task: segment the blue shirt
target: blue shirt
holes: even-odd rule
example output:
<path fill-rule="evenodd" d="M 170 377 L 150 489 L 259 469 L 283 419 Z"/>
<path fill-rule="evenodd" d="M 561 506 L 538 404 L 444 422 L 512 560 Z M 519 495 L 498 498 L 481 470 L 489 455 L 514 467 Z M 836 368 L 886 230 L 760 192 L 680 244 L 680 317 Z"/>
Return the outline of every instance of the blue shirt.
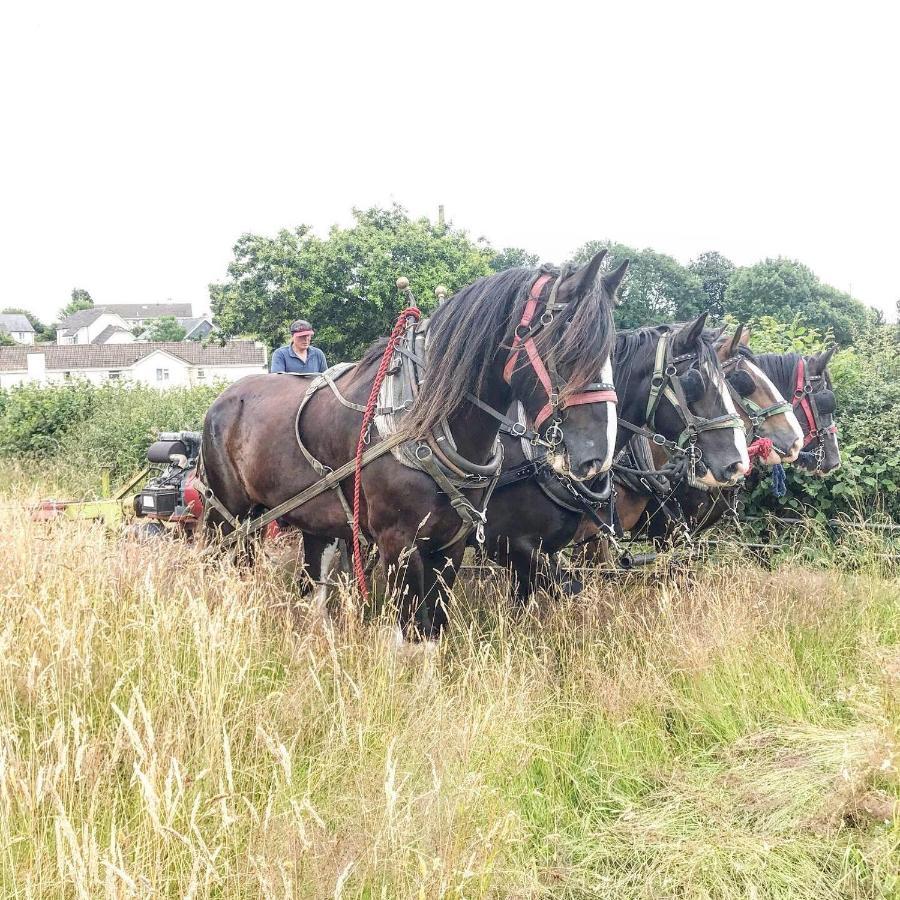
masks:
<path fill-rule="evenodd" d="M 310 346 L 307 351 L 307 358 L 305 363 L 296 353 L 292 345 L 288 344 L 276 350 L 272 356 L 270 368 L 271 373 L 290 373 L 307 374 L 324 372 L 327 368 L 327 362 L 324 354 L 319 348 Z"/>

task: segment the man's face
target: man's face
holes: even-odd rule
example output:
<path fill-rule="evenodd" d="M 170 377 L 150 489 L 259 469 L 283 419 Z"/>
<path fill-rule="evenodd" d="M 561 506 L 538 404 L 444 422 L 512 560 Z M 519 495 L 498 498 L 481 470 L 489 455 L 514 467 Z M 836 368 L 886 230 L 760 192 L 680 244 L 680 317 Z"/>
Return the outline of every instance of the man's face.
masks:
<path fill-rule="evenodd" d="M 305 350 L 309 348 L 311 341 L 311 334 L 302 334 L 297 332 L 292 335 L 292 343 L 295 350 L 298 351 Z"/>

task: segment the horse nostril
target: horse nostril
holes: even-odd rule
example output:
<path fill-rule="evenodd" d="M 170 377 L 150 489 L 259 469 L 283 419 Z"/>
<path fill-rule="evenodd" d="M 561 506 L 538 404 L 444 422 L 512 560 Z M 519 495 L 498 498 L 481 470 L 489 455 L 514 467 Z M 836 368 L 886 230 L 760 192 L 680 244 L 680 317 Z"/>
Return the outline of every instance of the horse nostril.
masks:
<path fill-rule="evenodd" d="M 726 469 L 726 474 L 730 480 L 746 475 L 750 468 L 742 461 L 740 461 L 733 464 Z"/>

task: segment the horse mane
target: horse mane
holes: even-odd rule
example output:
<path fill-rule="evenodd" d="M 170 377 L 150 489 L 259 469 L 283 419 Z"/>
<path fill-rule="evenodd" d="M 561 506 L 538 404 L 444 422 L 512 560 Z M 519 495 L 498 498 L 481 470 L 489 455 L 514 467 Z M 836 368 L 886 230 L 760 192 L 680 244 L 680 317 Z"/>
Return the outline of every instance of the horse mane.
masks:
<path fill-rule="evenodd" d="M 674 335 L 686 323 L 654 325 L 619 331 L 616 336 L 614 366 L 617 383 L 623 384 L 629 381 L 632 370 L 637 362 L 642 360 L 651 344 L 655 346 L 661 336 L 666 333 Z M 721 369 L 714 345 L 718 332 L 713 329 L 705 329 L 697 344 L 699 367 L 712 382 L 719 377 Z"/>
<path fill-rule="evenodd" d="M 802 358 L 801 354 L 794 352 L 787 353 L 771 353 L 757 354 L 754 360 L 755 364 L 767 375 L 784 397 L 792 397 L 794 390 L 794 374 L 798 361 Z"/>
<path fill-rule="evenodd" d="M 404 426 L 410 435 L 423 435 L 458 408 L 469 392 L 478 395 L 498 354 L 510 349 L 507 335 L 511 335 L 514 315 L 517 321 L 532 284 L 543 270 L 558 276 L 558 270 L 523 268 L 519 267 L 479 279 L 459 292 L 439 307 L 430 320 L 425 381 L 413 405 L 405 417 Z M 562 395 L 579 391 L 594 378 L 598 361 L 607 357 L 612 349 L 614 331 L 611 306 L 599 281 L 587 295 L 579 299 L 572 314 L 557 313 L 550 325 L 540 330 L 535 337 L 535 345 L 543 358 L 552 347 L 558 368 L 570 367 L 572 371 Z"/>

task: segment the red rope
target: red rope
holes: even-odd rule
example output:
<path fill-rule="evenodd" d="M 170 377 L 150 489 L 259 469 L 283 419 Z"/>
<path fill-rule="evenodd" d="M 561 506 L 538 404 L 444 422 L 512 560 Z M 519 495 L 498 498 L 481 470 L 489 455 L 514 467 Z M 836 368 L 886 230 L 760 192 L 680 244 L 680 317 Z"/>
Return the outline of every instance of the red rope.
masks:
<path fill-rule="evenodd" d="M 366 433 L 375 411 L 379 392 L 395 349 L 406 328 L 409 318 L 418 321 L 421 315 L 420 310 L 415 307 L 408 307 L 402 312 L 395 325 L 390 336 L 372 386 L 364 414 L 356 451 L 354 483 L 352 540 L 353 544 L 354 571 L 361 594 L 365 600 L 369 599 L 360 544 L 360 498 L 362 459 L 366 442 Z"/>
<path fill-rule="evenodd" d="M 767 459 L 773 448 L 773 443 L 771 439 L 765 438 L 758 438 L 748 446 L 748 455 L 750 463 L 750 469 L 747 474 L 752 470 L 754 462 Z"/>

